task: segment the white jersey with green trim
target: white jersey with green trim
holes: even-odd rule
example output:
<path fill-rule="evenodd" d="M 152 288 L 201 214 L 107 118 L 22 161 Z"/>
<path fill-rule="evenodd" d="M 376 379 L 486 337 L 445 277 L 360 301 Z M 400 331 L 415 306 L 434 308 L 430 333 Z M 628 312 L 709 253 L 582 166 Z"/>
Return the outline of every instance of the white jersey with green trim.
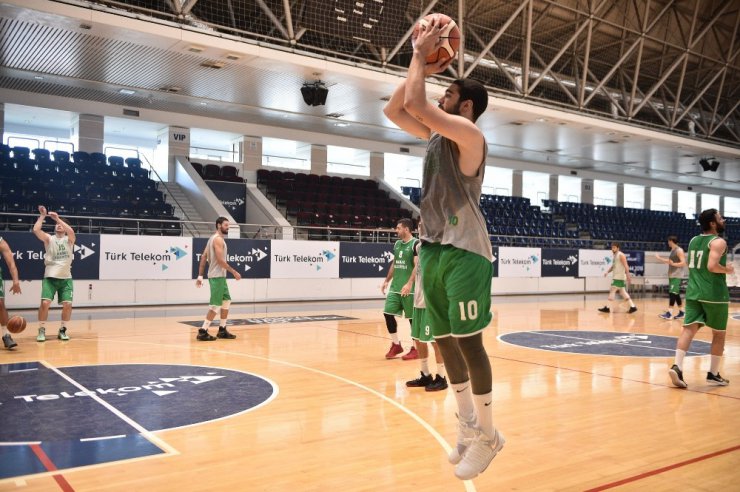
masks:
<path fill-rule="evenodd" d="M 45 269 L 44 278 L 50 278 L 67 279 L 72 278 L 71 271 L 71 264 L 74 258 L 73 245 L 69 240 L 69 238 L 65 235 L 60 238 L 55 235 L 49 235 L 49 239 L 44 257 Z"/>

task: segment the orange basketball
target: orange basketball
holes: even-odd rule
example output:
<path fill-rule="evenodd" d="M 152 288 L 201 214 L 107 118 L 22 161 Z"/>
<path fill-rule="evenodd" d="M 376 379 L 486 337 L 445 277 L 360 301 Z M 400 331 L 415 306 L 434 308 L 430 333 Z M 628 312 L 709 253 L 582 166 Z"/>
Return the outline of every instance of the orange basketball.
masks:
<path fill-rule="evenodd" d="M 20 333 L 27 327 L 27 323 L 24 317 L 18 316 L 13 316 L 8 320 L 7 327 L 8 331 L 15 334 Z"/>
<path fill-rule="evenodd" d="M 445 14 L 437 13 L 433 13 L 426 16 L 415 25 L 412 35 L 412 44 L 418 36 L 421 26 L 429 26 L 435 17 L 437 20 L 437 25 L 441 28 L 440 43 L 439 48 L 430 54 L 426 59 L 427 63 L 434 63 L 452 58 L 457 54 L 460 44 L 461 32 L 453 19 Z"/>

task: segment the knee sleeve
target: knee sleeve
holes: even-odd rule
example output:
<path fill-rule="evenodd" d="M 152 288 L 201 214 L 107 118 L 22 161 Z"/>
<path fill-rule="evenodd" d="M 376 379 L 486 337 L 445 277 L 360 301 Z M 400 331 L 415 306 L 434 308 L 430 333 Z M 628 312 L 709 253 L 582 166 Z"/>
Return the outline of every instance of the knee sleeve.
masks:
<path fill-rule="evenodd" d="M 628 300 L 631 298 L 624 287 L 620 287 L 618 291 L 620 295 L 623 299 Z"/>
<path fill-rule="evenodd" d="M 215 305 L 209 305 L 209 310 L 213 312 L 214 314 L 217 313 L 220 308 L 219 306 Z"/>
<path fill-rule="evenodd" d="M 672 293 L 669 293 L 669 306 L 674 306 L 676 302 L 676 294 Z"/>
<path fill-rule="evenodd" d="M 231 303 L 231 301 L 229 300 L 224 300 L 221 305 L 221 309 L 226 310 L 228 310 Z"/>
<path fill-rule="evenodd" d="M 396 333 L 397 331 L 397 322 L 395 318 L 395 316 L 385 313 L 384 314 L 386 325 L 389 333 Z"/>

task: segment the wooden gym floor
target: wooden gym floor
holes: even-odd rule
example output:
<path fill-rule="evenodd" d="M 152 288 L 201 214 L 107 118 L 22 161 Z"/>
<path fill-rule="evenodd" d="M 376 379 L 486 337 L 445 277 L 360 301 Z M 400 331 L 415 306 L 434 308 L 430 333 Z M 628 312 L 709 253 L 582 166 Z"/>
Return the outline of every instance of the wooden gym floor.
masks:
<path fill-rule="evenodd" d="M 206 366 L 241 371 L 267 379 L 278 387 L 273 399 L 250 411 L 197 425 L 145 433 L 165 454 L 17 476 L 0 481 L 0 491 L 76 490 L 146 491 L 193 490 L 269 491 L 425 491 L 736 490 L 740 481 L 740 321 L 730 319 L 722 374 L 732 382 L 727 388 L 710 387 L 704 382 L 709 356 L 686 358 L 685 369 L 688 391 L 672 388 L 666 372 L 673 358 L 670 350 L 662 357 L 632 357 L 576 354 L 527 348 L 503 342 L 498 336 L 517 331 L 572 330 L 678 336 L 681 323 L 657 318 L 667 303 L 662 297 L 637 299 L 638 313 L 598 314 L 606 296 L 494 297 L 494 320 L 484 335 L 493 367 L 495 420 L 508 442 L 485 473 L 469 483 L 457 480 L 445 456 L 456 435 L 455 404 L 452 394 L 405 388 L 405 381 L 419 376 L 419 361 L 384 360 L 389 341 L 381 313 L 382 301 L 327 302 L 233 305 L 230 318 L 318 315 L 340 315 L 356 319 L 233 326 L 237 339 L 195 342 L 196 329 L 180 321 L 201 321 L 206 307 L 76 309 L 69 330 L 72 340 L 65 343 L 54 339 L 58 322 L 49 322 L 49 341 L 36 343 L 36 313 L 22 312 L 31 322 L 27 331 L 17 336 L 18 349 L 0 352 L 0 365 L 38 361 L 51 368 L 120 364 L 164 364 Z M 404 347 L 409 347 L 408 323 L 398 321 Z M 3 426 L 20 425 L 0 407 Z M 193 404 L 219 404 L 203 397 Z M 710 334 L 702 329 L 697 339 L 709 340 Z M 82 415 L 66 415 L 66 420 L 86 418 Z M 740 311 L 738 304 L 730 306 L 731 315 Z M 59 320 L 56 309 L 50 319 Z"/>

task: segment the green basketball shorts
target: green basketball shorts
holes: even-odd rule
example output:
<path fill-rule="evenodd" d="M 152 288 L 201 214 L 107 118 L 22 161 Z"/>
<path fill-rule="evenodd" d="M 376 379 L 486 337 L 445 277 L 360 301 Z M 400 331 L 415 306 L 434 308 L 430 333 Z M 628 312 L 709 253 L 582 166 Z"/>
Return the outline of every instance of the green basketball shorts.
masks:
<path fill-rule="evenodd" d="M 680 294 L 680 290 L 681 280 L 680 278 L 669 278 L 669 293 L 674 294 Z"/>
<path fill-rule="evenodd" d="M 73 279 L 69 278 L 67 279 L 63 279 L 47 277 L 43 279 L 42 283 L 41 300 L 53 300 L 56 294 L 58 297 L 58 303 L 61 304 L 67 302 L 71 303 L 73 300 Z"/>
<path fill-rule="evenodd" d="M 222 302 L 226 300 L 231 300 L 231 299 L 227 283 L 225 277 L 217 277 L 213 278 L 209 278 L 210 296 L 209 306 L 221 306 Z"/>
<path fill-rule="evenodd" d="M 426 321 L 426 308 L 413 308 L 413 314 L 411 332 L 411 337 L 422 342 L 433 342 L 434 338 L 430 326 Z"/>
<path fill-rule="evenodd" d="M 422 278 L 426 304 L 426 323 L 431 326 L 434 337 L 439 338 L 448 336 L 461 337 L 474 335 L 482 331 L 490 322 L 493 316 L 490 312 L 492 265 L 488 259 L 477 254 L 448 245 L 436 243 L 423 243 L 419 254 L 422 267 Z"/>
<path fill-rule="evenodd" d="M 717 303 L 705 302 L 694 300 L 685 300 L 685 316 L 683 324 L 685 326 L 691 325 L 697 323 L 708 327 L 715 330 L 725 331 L 727 325 L 729 313 L 729 303 Z"/>

